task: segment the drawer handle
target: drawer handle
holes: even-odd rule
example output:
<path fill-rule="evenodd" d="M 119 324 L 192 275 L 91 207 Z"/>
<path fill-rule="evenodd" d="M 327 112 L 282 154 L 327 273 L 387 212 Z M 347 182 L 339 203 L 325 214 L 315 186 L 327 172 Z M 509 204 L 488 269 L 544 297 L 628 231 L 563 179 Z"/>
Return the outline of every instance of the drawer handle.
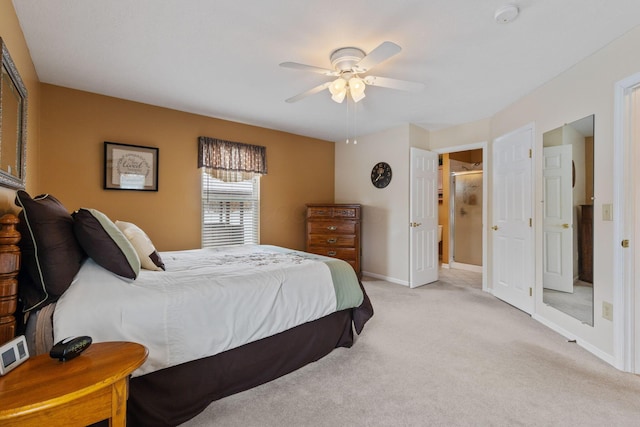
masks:
<path fill-rule="evenodd" d="M 338 253 L 335 251 L 328 251 L 327 255 L 328 254 L 330 256 L 334 256 Z"/>
<path fill-rule="evenodd" d="M 337 230 L 337 226 L 328 226 L 327 228 L 328 230 L 333 231 Z"/>
<path fill-rule="evenodd" d="M 326 242 L 331 243 L 335 243 L 337 242 L 337 238 L 330 238 L 326 240 L 328 241 Z"/>

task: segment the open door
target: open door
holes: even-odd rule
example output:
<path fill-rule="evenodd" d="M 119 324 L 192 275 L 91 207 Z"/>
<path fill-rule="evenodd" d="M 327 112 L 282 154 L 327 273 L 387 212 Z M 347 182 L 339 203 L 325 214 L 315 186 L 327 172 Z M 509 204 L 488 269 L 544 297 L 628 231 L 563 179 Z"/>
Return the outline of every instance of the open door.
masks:
<path fill-rule="evenodd" d="M 493 145 L 493 217 L 492 221 L 493 253 L 492 259 L 493 267 L 492 289 L 494 296 L 530 314 L 533 312 L 534 304 L 533 292 L 534 284 L 534 269 L 532 201 L 532 160 L 533 126 L 529 125 L 496 139 Z"/>
<path fill-rule="evenodd" d="M 436 153 L 412 147 L 410 151 L 411 160 L 410 173 L 410 267 L 409 287 L 413 288 L 424 285 L 438 280 L 438 212 L 437 208 L 438 198 L 438 161 L 439 155 Z"/>
<path fill-rule="evenodd" d="M 573 293 L 574 264 L 573 259 L 573 207 L 572 184 L 572 145 L 559 145 L 555 146 L 544 147 L 543 172 L 543 178 L 544 182 L 543 233 L 544 256 L 543 261 L 543 288 L 566 292 Z"/>

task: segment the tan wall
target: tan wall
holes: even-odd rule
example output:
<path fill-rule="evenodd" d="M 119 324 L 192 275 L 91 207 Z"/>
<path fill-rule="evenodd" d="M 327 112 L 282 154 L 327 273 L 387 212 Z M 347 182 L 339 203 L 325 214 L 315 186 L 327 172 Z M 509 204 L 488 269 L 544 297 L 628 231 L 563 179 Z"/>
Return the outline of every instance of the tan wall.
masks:
<path fill-rule="evenodd" d="M 26 186 L 27 191 L 36 187 L 39 180 L 38 169 L 39 161 L 38 161 L 40 95 L 40 83 L 29 53 L 25 40 L 11 1 L 7 0 L 0 0 L 0 36 L 5 44 L 27 89 L 28 95 L 27 149 Z M 16 211 L 14 200 L 15 191 L 0 187 L 0 212 Z"/>
<path fill-rule="evenodd" d="M 145 230 L 159 250 L 179 250 L 199 247 L 201 211 L 200 198 L 200 172 L 197 168 L 197 137 L 205 136 L 267 146 L 268 174 L 261 179 L 261 242 L 304 250 L 304 216 L 305 202 L 333 202 L 334 188 L 334 143 L 232 122 L 200 116 L 51 85 L 42 84 L 41 129 L 42 140 L 40 151 L 42 162 L 38 171 L 41 179 L 37 192 L 54 194 L 70 211 L 83 207 L 97 208 L 114 220 L 123 220 L 135 223 Z M 103 141 L 159 147 L 159 192 L 103 190 Z"/>

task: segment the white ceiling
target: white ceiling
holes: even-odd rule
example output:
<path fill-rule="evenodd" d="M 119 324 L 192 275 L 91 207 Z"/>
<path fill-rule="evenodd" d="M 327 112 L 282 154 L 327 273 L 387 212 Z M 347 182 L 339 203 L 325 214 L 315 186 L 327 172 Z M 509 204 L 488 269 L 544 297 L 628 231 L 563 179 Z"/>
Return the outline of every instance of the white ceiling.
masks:
<path fill-rule="evenodd" d="M 368 86 L 365 99 L 358 103 L 355 130 L 360 136 L 411 122 L 432 131 L 489 117 L 640 24 L 640 0 L 517 0 L 509 2 L 518 6 L 521 14 L 510 24 L 496 24 L 493 12 L 508 2 L 501 0 L 243 0 L 13 0 L 38 76 L 42 82 L 333 141 L 344 140 L 347 130 L 347 103 L 335 104 L 327 90 L 292 104 L 283 101 L 331 79 L 322 75 L 279 67 L 280 62 L 292 61 L 330 69 L 329 54 L 338 47 L 355 46 L 369 52 L 385 40 L 400 44 L 402 51 L 367 74 L 420 82 L 426 86 L 419 94 Z"/>

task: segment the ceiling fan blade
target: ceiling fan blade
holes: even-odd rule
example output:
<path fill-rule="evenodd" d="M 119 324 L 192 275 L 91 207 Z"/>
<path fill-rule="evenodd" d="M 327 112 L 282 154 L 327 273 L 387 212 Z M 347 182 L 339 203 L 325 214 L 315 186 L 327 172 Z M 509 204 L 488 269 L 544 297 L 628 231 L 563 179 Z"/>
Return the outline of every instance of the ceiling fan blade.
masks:
<path fill-rule="evenodd" d="M 354 71 L 360 73 L 364 73 L 368 71 L 376 65 L 384 61 L 397 54 L 401 51 L 401 47 L 393 42 L 385 41 L 360 60 L 353 68 Z"/>
<path fill-rule="evenodd" d="M 406 91 L 421 91 L 424 87 L 423 83 L 401 80 L 391 78 L 372 76 L 366 76 L 363 81 L 368 85 L 388 88 Z"/>
<path fill-rule="evenodd" d="M 329 76 L 336 76 L 340 74 L 337 71 L 323 68 L 314 66 L 308 65 L 292 62 L 284 62 L 278 65 L 282 67 L 300 70 L 313 72 Z"/>
<path fill-rule="evenodd" d="M 326 82 L 307 91 L 292 97 L 285 100 L 288 103 L 293 103 L 298 101 L 308 96 L 318 93 L 327 88 L 330 86 L 331 82 Z"/>

